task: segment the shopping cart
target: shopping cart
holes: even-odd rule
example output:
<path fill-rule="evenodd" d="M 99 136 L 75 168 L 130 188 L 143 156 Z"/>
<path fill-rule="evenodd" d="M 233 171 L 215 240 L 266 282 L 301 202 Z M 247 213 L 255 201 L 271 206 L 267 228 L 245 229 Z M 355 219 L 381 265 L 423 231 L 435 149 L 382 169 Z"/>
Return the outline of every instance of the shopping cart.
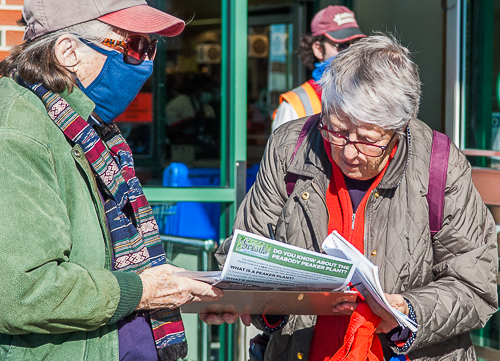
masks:
<path fill-rule="evenodd" d="M 160 234 L 171 234 L 174 232 L 176 219 L 175 219 L 177 204 L 176 202 L 155 202 L 151 204 L 152 211 L 158 225 L 159 230 Z"/>

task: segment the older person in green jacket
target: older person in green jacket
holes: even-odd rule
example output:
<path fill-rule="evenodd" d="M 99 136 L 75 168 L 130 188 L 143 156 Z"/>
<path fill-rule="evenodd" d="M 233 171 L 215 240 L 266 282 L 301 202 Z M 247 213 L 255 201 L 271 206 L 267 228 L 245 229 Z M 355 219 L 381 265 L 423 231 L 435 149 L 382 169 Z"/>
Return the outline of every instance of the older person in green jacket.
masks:
<path fill-rule="evenodd" d="M 214 299 L 222 295 L 221 291 L 204 283 L 172 275 L 178 268 L 168 264 L 159 237 L 158 228 L 135 174 L 130 150 L 113 121 L 130 103 L 152 72 L 156 43 L 148 34 L 174 36 L 182 31 L 185 22 L 150 7 L 142 0 L 88 2 L 72 0 L 25 0 L 23 11 L 26 27 L 24 43 L 13 48 L 10 55 L 0 66 L 0 247 L 3 253 L 0 268 L 0 360 L 176 360 L 186 356 L 186 340 L 178 307 L 187 302 Z"/>
<path fill-rule="evenodd" d="M 498 268 L 497 242 L 494 221 L 472 182 L 470 165 L 463 154 L 452 144 L 449 152 L 443 210 L 444 218 L 441 229 L 432 238 L 429 225 L 429 206 L 427 200 L 430 156 L 433 143 L 433 131 L 417 118 L 420 97 L 420 82 L 416 65 L 411 61 L 409 51 L 391 37 L 379 35 L 362 39 L 336 57 L 322 79 L 322 115 L 290 122 L 276 130 L 270 137 L 255 183 L 241 204 L 233 227 L 269 237 L 268 224 L 272 224 L 278 241 L 318 252 L 322 252 L 322 242 L 332 230 L 337 230 L 379 268 L 380 281 L 390 304 L 411 317 L 420 325 L 416 334 L 400 327 L 391 315 L 368 298 L 368 305 L 381 320 L 377 330 L 385 361 L 394 358 L 427 361 L 476 359 L 469 331 L 483 327 L 498 306 L 496 280 Z M 340 316 L 293 316 L 276 319 L 253 317 L 253 322 L 270 336 L 267 347 L 251 354 L 251 360 L 280 361 L 300 360 L 318 361 L 329 360 L 339 348 L 346 330 L 346 318 L 358 305 L 354 303 L 344 303 L 334 307 Z M 219 248 L 217 256 L 220 263 L 224 262 L 230 243 L 229 239 Z M 218 324 L 225 321 L 217 315 L 208 314 L 200 316 L 208 323 Z M 306 121 L 313 122 L 299 148 L 297 142 Z M 297 175 L 294 187 L 287 187 L 287 174 Z M 226 314 L 224 320 L 235 321 L 235 315 Z M 242 321 L 248 325 L 251 317 L 242 315 Z M 254 352 L 265 341 L 264 337 L 255 346 Z"/>

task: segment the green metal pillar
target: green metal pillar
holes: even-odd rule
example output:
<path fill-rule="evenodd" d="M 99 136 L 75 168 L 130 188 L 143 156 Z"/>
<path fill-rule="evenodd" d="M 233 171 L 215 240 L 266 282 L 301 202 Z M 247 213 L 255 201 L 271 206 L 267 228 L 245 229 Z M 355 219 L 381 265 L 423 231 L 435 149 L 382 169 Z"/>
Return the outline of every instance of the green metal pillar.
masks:
<path fill-rule="evenodd" d="M 247 1 L 235 0 L 223 0 L 222 15 L 222 66 L 221 115 L 222 119 L 221 140 L 221 160 L 222 174 L 228 175 L 221 185 L 236 188 L 238 184 L 237 173 L 238 161 L 246 162 L 246 131 L 247 91 L 246 87 L 247 79 L 247 24 L 248 20 Z"/>
<path fill-rule="evenodd" d="M 222 74 L 221 111 L 222 115 L 221 140 L 221 174 L 226 175 L 225 179 L 221 178 L 222 185 L 235 190 L 236 201 L 227 205 L 221 217 L 221 238 L 229 235 L 235 216 L 237 207 L 241 202 L 245 193 L 246 175 L 246 143 L 247 83 L 247 39 L 248 5 L 247 0 L 223 0 L 222 11 Z M 220 361 L 228 361 L 237 360 L 238 351 L 237 344 L 237 325 L 222 325 L 220 329 Z"/>

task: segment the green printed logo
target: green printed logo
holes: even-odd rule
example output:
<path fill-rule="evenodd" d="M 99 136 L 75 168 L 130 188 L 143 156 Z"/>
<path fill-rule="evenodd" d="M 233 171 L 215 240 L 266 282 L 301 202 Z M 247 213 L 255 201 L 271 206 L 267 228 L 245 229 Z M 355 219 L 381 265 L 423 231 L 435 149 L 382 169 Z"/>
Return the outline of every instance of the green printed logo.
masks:
<path fill-rule="evenodd" d="M 243 236 L 238 236 L 237 242 L 235 246 L 234 251 L 254 256 L 265 259 L 268 259 L 271 253 L 272 245 L 261 241 Z"/>

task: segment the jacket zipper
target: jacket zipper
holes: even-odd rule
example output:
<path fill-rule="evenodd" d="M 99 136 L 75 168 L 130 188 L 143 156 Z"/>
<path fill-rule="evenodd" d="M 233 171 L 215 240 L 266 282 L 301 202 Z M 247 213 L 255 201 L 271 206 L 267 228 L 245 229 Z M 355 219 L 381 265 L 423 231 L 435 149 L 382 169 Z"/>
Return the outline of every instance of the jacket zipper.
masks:
<path fill-rule="evenodd" d="M 377 190 L 375 189 L 373 190 L 372 190 L 365 204 L 364 215 L 364 230 L 365 238 L 363 244 L 364 242 L 364 255 L 368 254 L 367 253 L 367 234 L 368 234 L 367 230 L 368 226 L 367 213 L 367 209 L 370 202 L 372 198 L 372 194 Z"/>

